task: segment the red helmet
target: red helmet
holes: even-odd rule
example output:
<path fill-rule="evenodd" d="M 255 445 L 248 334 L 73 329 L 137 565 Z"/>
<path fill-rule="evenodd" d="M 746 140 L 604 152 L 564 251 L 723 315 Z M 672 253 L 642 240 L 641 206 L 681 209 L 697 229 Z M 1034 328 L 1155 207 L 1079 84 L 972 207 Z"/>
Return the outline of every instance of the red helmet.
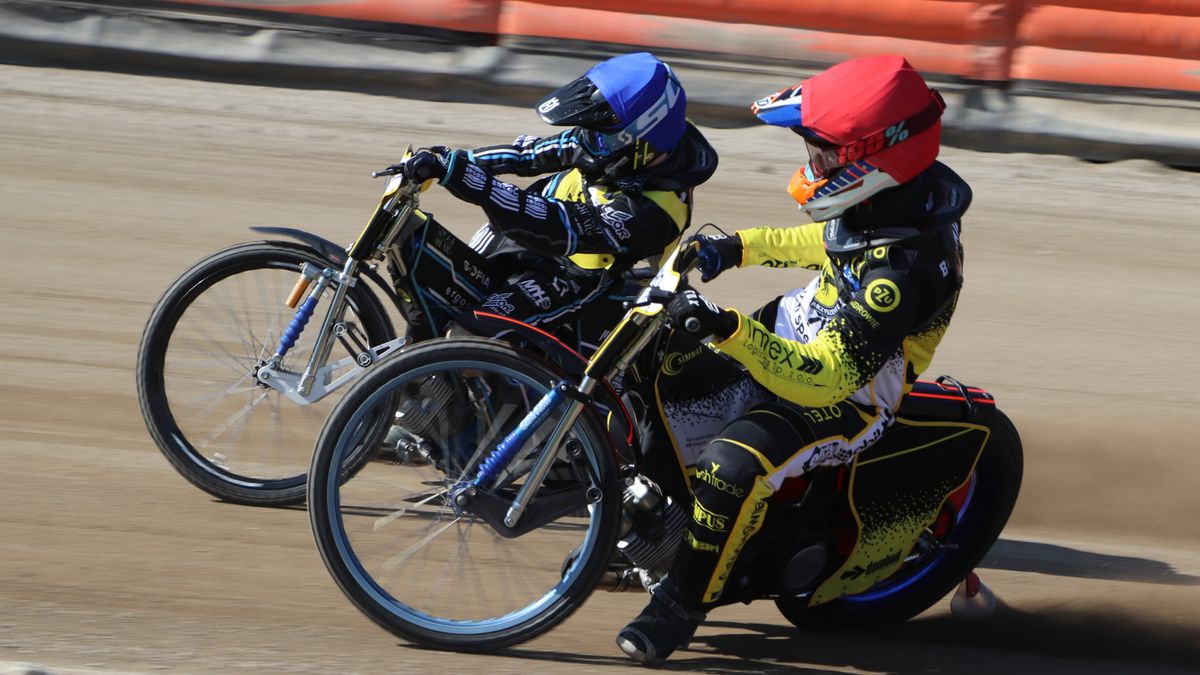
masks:
<path fill-rule="evenodd" d="M 884 189 L 908 182 L 930 166 L 939 154 L 941 118 L 945 105 L 938 91 L 929 88 L 920 74 L 903 57 L 888 55 L 856 58 L 837 65 L 798 84 L 754 103 L 750 108 L 764 123 L 788 127 L 806 139 L 810 161 L 793 176 L 788 190 L 814 221 L 827 221 Z"/>

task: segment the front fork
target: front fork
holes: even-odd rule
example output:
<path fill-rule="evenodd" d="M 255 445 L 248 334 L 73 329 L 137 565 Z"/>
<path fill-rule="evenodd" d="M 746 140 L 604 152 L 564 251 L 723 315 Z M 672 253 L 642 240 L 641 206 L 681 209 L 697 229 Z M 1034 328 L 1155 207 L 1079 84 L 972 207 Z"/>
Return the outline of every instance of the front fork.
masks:
<path fill-rule="evenodd" d="M 566 407 L 554 430 L 543 446 L 527 478 L 508 508 L 503 521 L 508 528 L 515 528 L 533 496 L 542 484 L 567 434 L 600 382 L 594 375 L 621 372 L 652 338 L 663 317 L 657 314 L 636 314 L 618 326 L 593 356 L 580 385 L 575 387 L 564 381 L 548 391 L 512 432 L 505 437 L 480 464 L 475 477 L 452 488 L 451 498 L 458 508 L 464 507 L 477 494 L 492 487 L 505 469 L 537 429 L 566 403 Z"/>
<path fill-rule="evenodd" d="M 360 261 L 349 257 L 340 273 L 330 268 L 319 269 L 307 263 L 302 266 L 300 277 L 285 302 L 287 306 L 296 310 L 291 321 L 281 335 L 274 354 L 257 371 L 256 378 L 258 382 L 280 392 L 295 402 L 304 405 L 315 402 L 358 376 L 363 369 L 395 351 L 407 341 L 402 337 L 377 346 L 357 344 L 358 354 L 331 364 L 326 364 L 332 350 L 334 338 L 355 340 L 341 320 L 345 311 L 347 290 L 358 282 L 356 274 Z M 284 357 L 295 344 L 311 318 L 319 301 L 330 285 L 334 285 L 334 296 L 317 333 L 317 338 L 303 373 L 299 375 L 279 369 Z M 330 374 L 353 363 L 355 367 L 330 383 Z M 310 285 L 314 285 L 303 302 L 299 303 Z"/>
<path fill-rule="evenodd" d="M 585 402 L 597 386 L 598 381 L 585 376 L 577 388 L 563 381 L 551 389 L 479 465 L 475 477 L 452 488 L 451 498 L 458 508 L 466 507 L 475 495 L 494 486 L 507 467 L 534 433 L 540 427 L 559 409 L 565 407 L 553 431 L 544 443 L 528 475 L 504 514 L 503 523 L 507 528 L 516 528 L 534 495 L 545 480 L 570 430 L 584 409 Z M 579 441 L 571 440 L 564 445 L 571 456 L 578 455 L 578 448 L 573 448 L 572 443 L 577 445 Z M 599 491 L 593 488 L 588 491 L 588 502 L 599 498 Z"/>

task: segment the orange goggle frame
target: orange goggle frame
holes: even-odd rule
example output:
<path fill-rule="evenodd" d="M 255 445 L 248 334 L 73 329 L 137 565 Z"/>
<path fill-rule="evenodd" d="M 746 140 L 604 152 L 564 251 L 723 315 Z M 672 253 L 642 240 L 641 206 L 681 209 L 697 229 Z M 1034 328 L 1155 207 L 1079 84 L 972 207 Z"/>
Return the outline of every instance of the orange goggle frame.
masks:
<path fill-rule="evenodd" d="M 827 178 L 816 180 L 809 180 L 806 173 L 806 167 L 802 166 L 794 174 L 790 180 L 787 189 L 789 194 L 802 206 L 812 199 L 817 190 L 818 190 L 828 182 Z"/>

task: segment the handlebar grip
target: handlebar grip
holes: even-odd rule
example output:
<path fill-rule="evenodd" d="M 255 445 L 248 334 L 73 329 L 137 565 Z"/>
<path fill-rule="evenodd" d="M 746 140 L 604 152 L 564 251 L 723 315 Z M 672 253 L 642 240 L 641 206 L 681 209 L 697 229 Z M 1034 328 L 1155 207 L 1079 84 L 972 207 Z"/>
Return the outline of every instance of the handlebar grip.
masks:
<path fill-rule="evenodd" d="M 701 331 L 701 323 L 699 319 L 695 317 L 687 317 L 684 321 L 684 329 L 693 334 Z"/>

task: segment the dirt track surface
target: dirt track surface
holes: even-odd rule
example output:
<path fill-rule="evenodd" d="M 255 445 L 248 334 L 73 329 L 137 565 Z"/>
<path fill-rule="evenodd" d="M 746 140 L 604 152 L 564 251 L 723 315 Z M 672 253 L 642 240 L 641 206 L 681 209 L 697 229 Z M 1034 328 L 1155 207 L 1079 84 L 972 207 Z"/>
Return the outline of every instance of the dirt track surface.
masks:
<path fill-rule="evenodd" d="M 549 635 L 500 655 L 468 656 L 412 649 L 373 625 L 342 597 L 319 562 L 303 510 L 246 508 L 214 502 L 174 473 L 149 439 L 138 410 L 132 372 L 137 341 L 150 308 L 167 284 L 201 255 L 251 237 L 249 225 L 294 225 L 343 243 L 358 233 L 381 188 L 368 173 L 395 160 L 406 143 L 473 146 L 540 130 L 533 111 L 46 69 L 0 67 L 0 229 L 4 249 L 0 416 L 0 672 L 24 672 L 23 662 L 58 671 L 295 672 L 633 672 L 611 641 L 615 631 L 639 609 L 645 596 L 596 594 L 580 612 Z M 968 279 L 957 318 L 932 368 L 993 392 L 1022 432 L 1026 451 L 1025 487 L 1008 530 L 980 572 L 1005 603 L 993 619 L 976 625 L 952 622 L 945 601 L 902 627 L 859 635 L 803 635 L 792 631 L 770 603 L 719 609 L 668 669 L 697 672 L 1036 673 L 1182 672 L 1200 667 L 1200 471 L 1196 350 L 1199 331 L 1200 176 L 1138 161 L 1096 166 L 1064 157 L 988 154 L 949 149 L 942 157 L 972 184 L 976 197 L 964 230 Z M 782 189 L 803 151 L 788 134 L 764 127 L 711 132 L 722 168 L 698 196 L 698 221 L 735 227 L 796 222 L 799 215 Z M 749 310 L 802 279 L 802 273 L 758 269 L 729 273 L 711 287 L 714 300 Z M 435 190 L 423 205 L 465 235 L 481 221 L 481 213 Z"/>

